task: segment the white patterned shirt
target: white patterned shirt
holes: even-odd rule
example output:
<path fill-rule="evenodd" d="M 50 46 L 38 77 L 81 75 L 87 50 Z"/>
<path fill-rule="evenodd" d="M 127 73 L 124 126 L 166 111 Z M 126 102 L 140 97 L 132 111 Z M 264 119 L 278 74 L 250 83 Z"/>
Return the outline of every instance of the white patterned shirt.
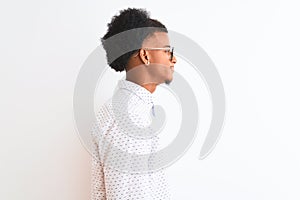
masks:
<path fill-rule="evenodd" d="M 93 127 L 92 132 L 92 170 L 91 200 L 166 200 L 170 199 L 169 187 L 163 170 L 153 172 L 141 173 L 137 173 L 121 170 L 124 169 L 130 169 L 131 165 L 135 162 L 131 157 L 123 157 L 120 152 L 114 150 L 115 147 L 119 150 L 133 154 L 147 154 L 155 152 L 158 146 L 158 137 L 156 136 L 150 139 L 142 139 L 126 134 L 120 125 L 125 126 L 125 130 L 129 123 L 127 122 L 133 122 L 136 126 L 141 128 L 148 127 L 151 123 L 151 118 L 149 114 L 152 111 L 154 115 L 153 95 L 148 90 L 133 82 L 125 80 L 119 80 L 118 84 L 113 97 L 106 102 L 100 109 L 96 117 L 96 122 Z M 123 118 L 116 120 L 115 109 L 117 109 L 118 114 L 123 113 Z M 141 165 L 146 163 L 137 163 Z M 112 165 L 111 159 L 114 161 Z"/>

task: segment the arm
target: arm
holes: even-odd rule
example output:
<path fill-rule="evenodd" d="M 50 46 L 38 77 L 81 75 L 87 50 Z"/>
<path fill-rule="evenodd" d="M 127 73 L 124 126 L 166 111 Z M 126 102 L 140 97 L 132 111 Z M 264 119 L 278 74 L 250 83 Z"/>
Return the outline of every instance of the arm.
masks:
<path fill-rule="evenodd" d="M 99 147 L 97 138 L 95 134 L 92 134 L 92 145 L 91 152 L 92 156 L 91 165 L 91 200 L 106 200 L 105 186 L 104 182 L 104 178 L 103 165 L 100 160 L 99 151 Z"/>

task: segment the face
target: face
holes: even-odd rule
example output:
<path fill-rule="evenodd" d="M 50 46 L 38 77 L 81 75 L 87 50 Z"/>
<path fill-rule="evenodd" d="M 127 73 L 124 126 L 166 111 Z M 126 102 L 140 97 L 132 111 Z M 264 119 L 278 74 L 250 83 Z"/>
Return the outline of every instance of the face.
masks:
<path fill-rule="evenodd" d="M 174 55 L 172 59 L 171 60 L 170 44 L 168 34 L 164 32 L 155 32 L 154 34 L 144 40 L 142 47 L 142 49 L 144 49 L 146 53 L 144 59 L 146 59 L 145 64 L 149 61 L 150 64 L 147 67 L 149 73 L 153 79 L 153 82 L 157 82 L 157 84 L 163 83 L 170 84 L 173 79 L 174 67 L 177 61 Z M 156 49 L 158 48 L 166 48 L 164 49 Z"/>

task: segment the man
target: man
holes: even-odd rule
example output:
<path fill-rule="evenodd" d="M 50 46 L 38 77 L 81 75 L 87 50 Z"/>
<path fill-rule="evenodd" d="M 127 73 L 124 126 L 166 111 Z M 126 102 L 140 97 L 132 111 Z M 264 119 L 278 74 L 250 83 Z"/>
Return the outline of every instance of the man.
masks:
<path fill-rule="evenodd" d="M 152 111 L 153 116 L 155 116 L 153 98 L 152 94 L 158 85 L 163 83 L 170 84 L 173 78 L 174 67 L 176 60 L 170 45 L 166 27 L 160 22 L 150 18 L 146 10 L 138 9 L 133 9 L 129 8 L 121 11 L 118 15 L 113 17 L 111 22 L 108 25 L 108 30 L 102 39 L 102 43 L 106 53 L 109 66 L 118 72 L 126 71 L 126 80 L 119 80 L 116 90 L 112 98 L 103 105 L 98 113 L 96 122 L 92 132 L 93 145 L 92 148 L 92 200 L 121 199 L 119 200 L 138 199 L 145 199 L 149 200 L 162 199 L 170 199 L 169 190 L 163 170 L 157 171 L 146 170 L 151 169 L 151 154 L 157 150 L 158 142 L 158 137 L 144 138 L 147 133 L 151 135 L 153 130 L 148 125 L 152 123 L 148 112 Z M 144 159 L 136 155 L 150 155 Z"/>

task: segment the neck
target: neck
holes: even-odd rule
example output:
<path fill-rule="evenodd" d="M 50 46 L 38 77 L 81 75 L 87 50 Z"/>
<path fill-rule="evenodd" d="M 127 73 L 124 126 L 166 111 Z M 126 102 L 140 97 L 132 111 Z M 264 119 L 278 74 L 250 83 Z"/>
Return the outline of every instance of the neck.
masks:
<path fill-rule="evenodd" d="M 156 89 L 157 84 L 153 83 L 142 84 L 138 81 L 133 79 L 131 79 L 127 77 L 126 76 L 126 80 L 129 81 L 133 82 L 141 86 L 142 87 L 143 87 L 149 91 L 151 93 L 153 93 Z"/>
<path fill-rule="evenodd" d="M 143 87 L 149 91 L 149 92 L 153 93 L 156 89 L 156 87 L 157 85 L 153 83 L 148 83 L 150 84 L 140 85 Z"/>
<path fill-rule="evenodd" d="M 153 78 L 151 78 L 148 71 L 147 66 L 140 63 L 135 63 L 132 61 L 127 65 L 126 70 L 126 80 L 133 82 L 148 90 L 151 94 L 152 93 L 155 91 L 158 84 L 153 81 Z"/>

